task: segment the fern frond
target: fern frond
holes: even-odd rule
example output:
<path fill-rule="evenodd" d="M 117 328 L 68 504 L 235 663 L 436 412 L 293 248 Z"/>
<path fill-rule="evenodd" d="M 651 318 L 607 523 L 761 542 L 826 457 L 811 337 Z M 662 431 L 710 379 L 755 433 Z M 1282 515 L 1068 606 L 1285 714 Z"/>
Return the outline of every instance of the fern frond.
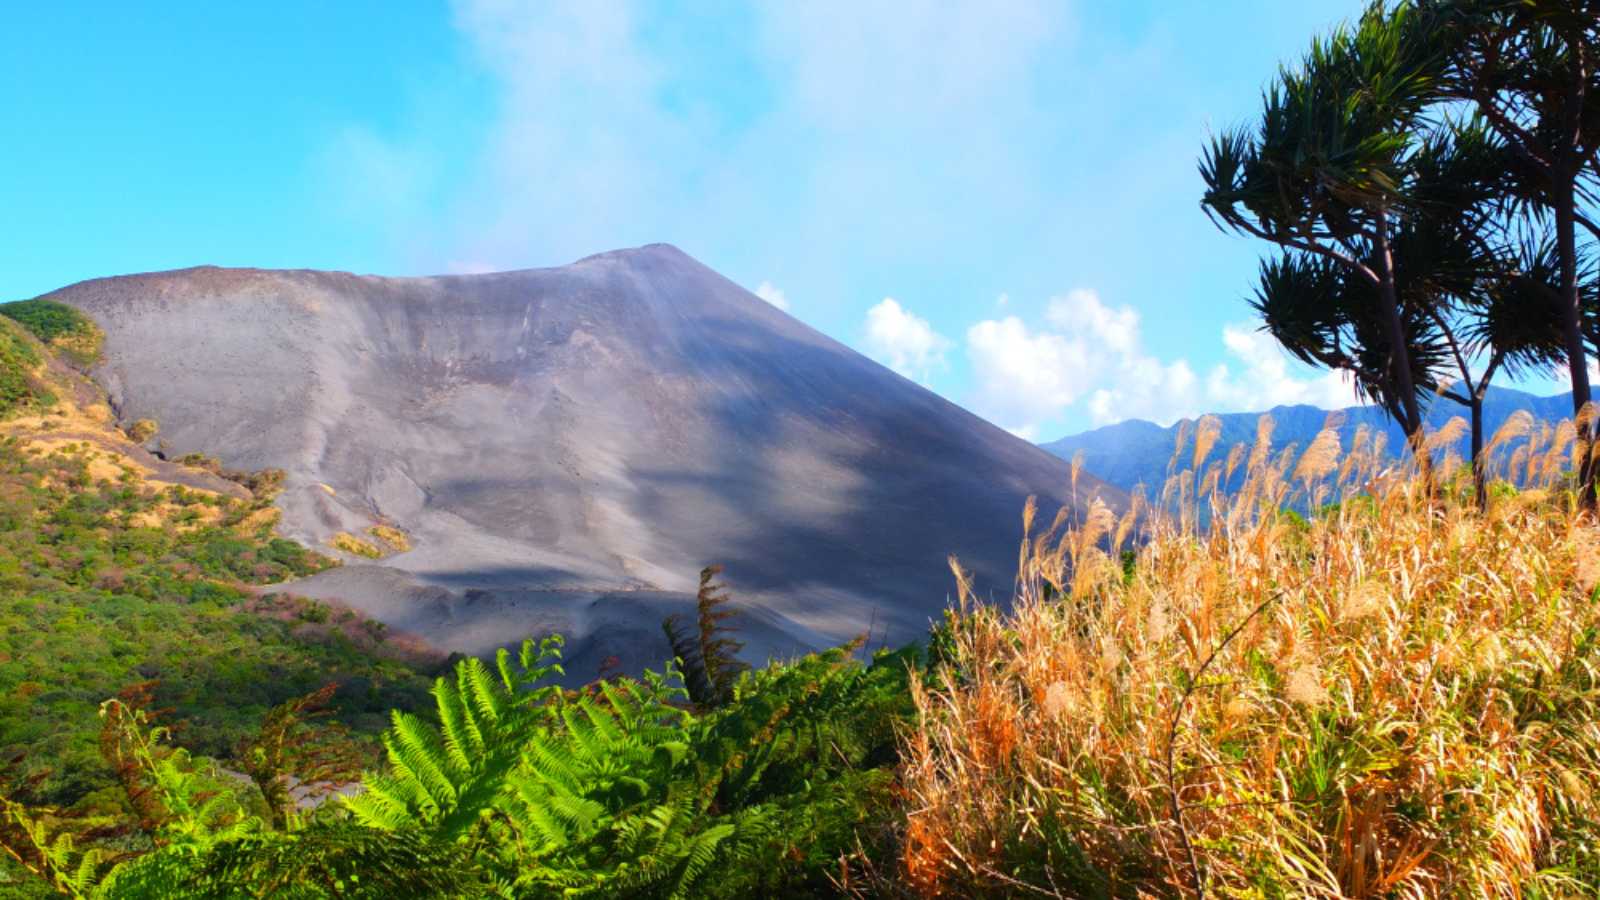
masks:
<path fill-rule="evenodd" d="M 463 700 L 459 693 L 441 684 L 435 695 L 441 726 L 441 733 L 444 747 L 450 758 L 450 768 L 456 771 L 470 771 L 472 758 L 482 754 L 484 745 L 482 731 L 478 727 L 471 710 Z"/>
<path fill-rule="evenodd" d="M 439 735 L 415 716 L 396 710 L 392 716 L 391 730 L 383 737 L 390 763 L 400 778 L 413 780 L 425 791 L 427 806 L 433 811 L 444 810 L 453 806 L 458 794 L 457 788 L 451 777 L 451 765 Z"/>
<path fill-rule="evenodd" d="M 378 775 L 369 775 L 364 778 L 364 790 L 360 793 L 342 798 L 342 803 L 361 824 L 380 830 L 393 831 L 415 826 L 418 822 L 412 811 L 421 807 L 428 799 L 417 782 Z"/>
<path fill-rule="evenodd" d="M 678 870 L 678 876 L 669 896 L 670 900 L 678 900 L 690 896 L 690 890 L 695 887 L 700 877 L 715 860 L 724 841 L 735 834 L 736 828 L 731 824 L 723 824 L 706 829 L 690 841 Z"/>
<path fill-rule="evenodd" d="M 569 793 L 578 793 L 582 788 L 584 781 L 581 762 L 565 741 L 554 735 L 535 735 L 528 739 L 524 748 L 524 762 L 528 769 L 543 779 Z"/>
<path fill-rule="evenodd" d="M 578 705 L 588 721 L 593 735 L 601 742 L 614 745 L 624 741 L 624 727 L 619 721 L 619 716 L 600 707 L 586 696 Z"/>
<path fill-rule="evenodd" d="M 503 697 L 506 692 L 497 685 L 482 662 L 476 658 L 469 658 L 457 667 L 457 686 L 463 700 L 490 728 L 502 717 L 504 704 Z"/>

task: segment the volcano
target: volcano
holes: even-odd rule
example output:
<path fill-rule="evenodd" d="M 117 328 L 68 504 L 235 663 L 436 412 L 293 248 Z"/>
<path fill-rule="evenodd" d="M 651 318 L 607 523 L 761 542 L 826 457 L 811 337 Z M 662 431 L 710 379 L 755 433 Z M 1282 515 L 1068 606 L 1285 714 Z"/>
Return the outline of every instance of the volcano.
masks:
<path fill-rule="evenodd" d="M 234 469 L 283 469 L 282 533 L 325 550 L 342 534 L 364 539 L 379 524 L 404 532 L 410 549 L 375 560 L 349 554 L 346 565 L 290 586 L 295 593 L 339 600 L 447 650 L 475 653 L 554 631 L 568 636 L 569 673 L 617 655 L 630 669 L 668 656 L 660 619 L 691 607 L 701 567 L 721 563 L 741 610 L 748 655 L 759 658 L 816 648 L 871 631 L 873 644 L 916 639 L 952 598 L 951 555 L 973 572 L 982 593 L 1009 596 L 1025 499 L 1036 494 L 1047 512 L 1098 495 L 1120 508 L 1122 493 L 1084 474 L 1072 492 L 1068 465 L 804 325 L 668 244 L 598 254 L 566 266 L 489 274 L 394 278 L 321 271 L 202 268 L 91 280 L 46 295 L 90 314 L 106 332 L 105 356 L 95 373 L 122 420 L 155 419 L 168 457 L 202 451 Z"/>

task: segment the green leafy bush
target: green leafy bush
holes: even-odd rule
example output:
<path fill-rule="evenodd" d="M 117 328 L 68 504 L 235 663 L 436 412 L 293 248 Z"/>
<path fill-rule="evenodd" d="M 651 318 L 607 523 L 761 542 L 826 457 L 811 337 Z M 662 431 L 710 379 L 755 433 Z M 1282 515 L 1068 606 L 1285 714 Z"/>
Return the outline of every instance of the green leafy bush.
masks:
<path fill-rule="evenodd" d="M 0 304 L 0 315 L 19 323 L 42 342 L 58 349 L 82 365 L 90 365 L 98 361 L 104 334 L 88 316 L 71 307 L 50 300 L 34 299 Z"/>
<path fill-rule="evenodd" d="M 49 404 L 54 399 L 32 375 L 42 358 L 35 344 L 21 328 L 6 320 L 0 318 L 0 418 L 29 406 Z"/>
<path fill-rule="evenodd" d="M 578 692 L 557 687 L 561 639 L 553 637 L 498 654 L 492 665 L 468 658 L 435 683 L 432 719 L 397 710 L 383 739 L 388 766 L 364 777 L 364 791 L 312 813 L 295 811 L 284 777 L 340 779 L 351 758 L 347 734 L 314 723 L 330 687 L 278 706 L 242 748 L 248 779 L 224 777 L 217 765 L 187 751 L 142 707 L 151 697 L 101 703 L 99 748 L 121 788 L 120 813 L 91 823 L 7 800 L 0 841 L 33 875 L 76 897 L 701 897 L 816 896 L 833 892 L 841 860 L 887 853 L 898 822 L 893 790 L 897 724 L 909 717 L 908 668 L 921 662 L 917 653 L 881 654 L 868 666 L 854 659 L 853 645 L 745 674 L 724 707 L 699 715 L 684 707 L 676 672 L 597 682 Z"/>
<path fill-rule="evenodd" d="M 425 700 L 425 682 L 408 666 L 376 656 L 335 632 L 301 637 L 299 621 L 268 618 L 241 609 L 249 587 L 312 574 L 331 563 L 294 542 L 220 525 L 179 527 L 164 511 L 180 501 L 192 508 L 221 503 L 224 514 L 247 503 L 176 489 L 89 479 L 86 452 L 28 453 L 19 439 L 0 439 L 0 753 L 23 758 L 18 775 L 28 801 L 69 805 L 110 784 L 110 773 L 99 756 L 93 712 L 100 701 L 133 683 L 156 679 L 155 705 L 170 709 L 183 745 L 197 752 L 224 757 L 270 707 L 335 680 L 344 686 L 333 701 L 338 717 L 368 736 L 381 730 L 388 708 L 413 708 Z"/>
<path fill-rule="evenodd" d="M 639 897 L 796 896 L 824 890 L 838 861 L 885 832 L 895 754 L 894 724 L 910 713 L 905 671 L 914 656 L 885 656 L 865 667 L 845 647 L 746 675 L 724 707 L 700 716 L 678 704 L 684 690 L 672 686 L 674 673 L 598 682 L 582 692 L 564 692 L 544 681 L 559 673 L 559 638 L 524 644 L 516 661 L 502 650 L 491 667 L 471 658 L 434 684 L 438 727 L 398 712 L 386 736 L 389 770 L 368 777 L 365 792 L 346 801 L 359 822 L 388 831 L 420 830 L 438 840 L 464 845 L 490 876 L 522 893 Z"/>
<path fill-rule="evenodd" d="M 296 833 L 261 833 L 219 843 L 200 854 L 169 849 L 140 858 L 120 868 L 97 890 L 96 896 L 132 900 L 163 900 L 175 897 L 240 898 L 272 897 L 287 900 L 338 897 L 347 900 L 389 900 L 400 896 L 422 900 L 491 896 L 491 890 L 457 845 L 437 843 L 412 832 L 385 832 L 337 822 L 318 824 Z"/>

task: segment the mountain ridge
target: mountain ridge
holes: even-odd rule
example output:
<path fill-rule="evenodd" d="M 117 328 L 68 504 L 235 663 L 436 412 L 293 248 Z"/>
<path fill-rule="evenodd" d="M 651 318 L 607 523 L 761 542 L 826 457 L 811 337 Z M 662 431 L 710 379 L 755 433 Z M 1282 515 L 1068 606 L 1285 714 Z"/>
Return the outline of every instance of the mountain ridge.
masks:
<path fill-rule="evenodd" d="M 1178 429 L 1185 423 L 1192 427 L 1197 418 L 1185 418 L 1167 427 L 1142 419 L 1131 419 L 1041 443 L 1040 447 L 1068 461 L 1082 451 L 1084 467 L 1122 490 L 1131 491 L 1141 483 L 1150 491 L 1159 490 L 1165 480 Z M 1306 404 L 1289 404 L 1263 411 L 1219 414 L 1223 428 L 1217 445 L 1225 449 L 1238 441 L 1253 442 L 1257 420 L 1265 414 L 1274 419 L 1273 449 L 1280 450 L 1291 442 L 1303 449 L 1333 415 L 1343 417 L 1338 430 L 1343 449 L 1349 450 L 1354 430 L 1363 425 L 1385 433 L 1390 452 L 1398 452 L 1405 446 L 1402 431 L 1378 406 L 1360 405 L 1328 410 Z M 1503 386 L 1491 386 L 1484 401 L 1486 441 L 1514 410 L 1527 409 L 1538 421 L 1554 422 L 1571 416 L 1570 393 L 1542 396 Z M 1426 411 L 1427 427 L 1435 431 L 1455 416 L 1468 417 L 1466 408 L 1445 398 L 1435 398 Z M 1469 455 L 1466 437 L 1454 449 L 1464 458 Z"/>

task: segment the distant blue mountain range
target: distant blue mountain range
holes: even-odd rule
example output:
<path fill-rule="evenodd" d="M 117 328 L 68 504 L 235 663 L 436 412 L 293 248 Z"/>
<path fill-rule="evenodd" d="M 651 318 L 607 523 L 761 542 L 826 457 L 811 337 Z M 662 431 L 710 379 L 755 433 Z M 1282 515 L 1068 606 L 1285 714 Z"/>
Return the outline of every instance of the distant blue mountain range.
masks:
<path fill-rule="evenodd" d="M 1130 420 L 1041 444 L 1049 452 L 1068 460 L 1082 450 L 1086 471 L 1126 491 L 1144 483 L 1148 492 L 1158 491 L 1166 479 L 1179 425 L 1164 427 L 1145 420 Z M 1555 422 L 1572 415 L 1570 394 L 1541 397 L 1511 388 L 1491 387 L 1485 398 L 1485 441 L 1514 411 L 1527 409 L 1537 421 Z M 1267 411 L 1276 422 L 1273 437 L 1274 451 L 1293 443 L 1303 450 L 1325 425 L 1330 411 L 1307 405 L 1280 406 Z M 1403 433 L 1378 406 L 1356 406 L 1341 410 L 1344 422 L 1339 429 L 1343 450 L 1350 450 L 1356 429 L 1363 424 L 1386 432 L 1390 452 L 1397 455 L 1405 448 Z M 1222 430 L 1213 458 L 1240 442 L 1253 443 L 1260 412 L 1221 414 Z M 1467 419 L 1467 407 L 1440 397 L 1433 402 L 1427 415 L 1429 429 L 1438 429 L 1456 415 Z M 1465 437 L 1457 451 L 1464 459 L 1469 453 Z"/>

